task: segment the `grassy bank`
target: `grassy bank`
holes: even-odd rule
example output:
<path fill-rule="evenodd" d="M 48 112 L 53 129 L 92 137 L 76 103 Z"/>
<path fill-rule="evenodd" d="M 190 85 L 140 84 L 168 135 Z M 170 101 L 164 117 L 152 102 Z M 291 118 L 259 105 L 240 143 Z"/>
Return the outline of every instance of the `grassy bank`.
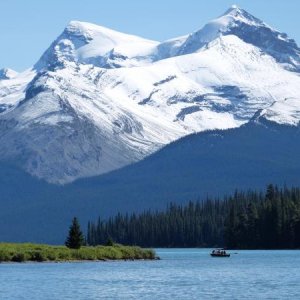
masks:
<path fill-rule="evenodd" d="M 108 260 L 131 260 L 146 259 L 148 260 L 155 259 L 156 256 L 154 251 L 149 249 L 143 249 L 138 247 L 118 245 L 110 246 L 82 247 L 78 250 L 68 248 L 64 246 L 54 246 L 38 244 L 24 244 L 0 243 L 0 262 L 22 262 L 33 261 L 37 262 L 52 261 L 56 262 L 71 261 L 85 261 Z"/>

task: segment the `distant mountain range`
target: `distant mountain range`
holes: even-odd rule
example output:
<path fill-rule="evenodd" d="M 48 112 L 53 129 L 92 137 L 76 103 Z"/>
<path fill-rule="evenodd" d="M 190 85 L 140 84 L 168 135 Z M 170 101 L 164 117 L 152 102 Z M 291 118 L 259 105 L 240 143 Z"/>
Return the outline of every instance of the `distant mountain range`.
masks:
<path fill-rule="evenodd" d="M 160 43 L 121 33 L 89 23 L 72 21 L 32 68 L 20 74 L 6 68 L 0 71 L 0 204 L 0 240 L 61 242 L 70 219 L 76 214 L 84 222 L 99 215 L 106 216 L 121 211 L 143 210 L 149 208 L 162 208 L 170 201 L 186 201 L 208 195 L 221 195 L 232 192 L 236 188 L 261 188 L 269 182 L 288 185 L 299 184 L 300 166 L 299 153 L 300 87 L 300 50 L 294 41 L 238 7 L 234 6 L 223 15 L 192 34 Z"/>

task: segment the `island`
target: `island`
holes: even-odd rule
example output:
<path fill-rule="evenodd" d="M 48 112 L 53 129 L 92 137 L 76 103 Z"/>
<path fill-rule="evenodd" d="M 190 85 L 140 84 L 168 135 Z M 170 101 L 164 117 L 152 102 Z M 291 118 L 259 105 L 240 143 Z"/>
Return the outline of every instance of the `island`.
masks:
<path fill-rule="evenodd" d="M 120 260 L 151 260 L 158 259 L 154 250 L 150 249 L 145 249 L 135 246 L 126 246 L 118 244 L 114 244 L 110 246 L 83 246 L 78 249 L 71 249 L 65 246 L 56 246 L 40 244 L 24 243 L 0 243 L 0 263 L 7 262 L 64 262 L 87 261 L 97 261 Z"/>

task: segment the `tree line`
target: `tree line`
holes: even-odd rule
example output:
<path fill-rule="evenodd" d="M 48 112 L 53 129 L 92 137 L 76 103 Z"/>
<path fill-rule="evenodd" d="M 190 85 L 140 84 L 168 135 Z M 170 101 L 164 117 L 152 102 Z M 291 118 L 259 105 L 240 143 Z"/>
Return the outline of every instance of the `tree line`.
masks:
<path fill-rule="evenodd" d="M 140 214 L 119 214 L 106 220 L 99 219 L 95 222 L 88 222 L 87 243 L 91 245 L 105 244 L 110 238 L 118 243 L 148 247 L 221 247 L 245 249 L 267 249 L 300 248 L 300 188 L 280 188 L 270 184 L 264 192 L 251 191 L 243 192 L 236 191 L 232 196 L 227 196 L 222 199 L 207 199 L 203 201 L 190 202 L 184 205 L 170 203 L 165 211 L 146 211 Z"/>

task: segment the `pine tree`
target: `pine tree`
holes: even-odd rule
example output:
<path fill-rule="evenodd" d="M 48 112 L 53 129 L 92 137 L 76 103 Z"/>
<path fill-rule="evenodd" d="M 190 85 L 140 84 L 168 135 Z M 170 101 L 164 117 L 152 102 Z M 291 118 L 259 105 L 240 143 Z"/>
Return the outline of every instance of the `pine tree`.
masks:
<path fill-rule="evenodd" d="M 77 218 L 75 216 L 72 221 L 72 225 L 71 225 L 69 230 L 69 234 L 66 240 L 65 245 L 69 248 L 74 249 L 78 249 L 82 246 L 84 245 L 84 237 L 82 232 L 80 228 L 80 225 Z"/>
<path fill-rule="evenodd" d="M 170 203 L 165 211 L 145 211 L 140 214 L 125 215 L 119 214 L 104 221 L 92 222 L 88 223 L 88 242 L 92 245 L 106 244 L 109 237 L 118 243 L 137 245 L 145 247 L 196 247 L 200 246 L 213 247 L 221 247 L 249 249 L 259 249 L 300 248 L 300 188 L 280 189 L 273 185 L 269 185 L 264 193 L 254 191 L 242 192 L 236 191 L 233 196 L 224 197 L 224 199 L 207 199 L 201 202 L 191 202 L 185 205 Z"/>
<path fill-rule="evenodd" d="M 114 246 L 114 243 L 111 237 L 109 237 L 105 245 L 108 246 Z"/>

